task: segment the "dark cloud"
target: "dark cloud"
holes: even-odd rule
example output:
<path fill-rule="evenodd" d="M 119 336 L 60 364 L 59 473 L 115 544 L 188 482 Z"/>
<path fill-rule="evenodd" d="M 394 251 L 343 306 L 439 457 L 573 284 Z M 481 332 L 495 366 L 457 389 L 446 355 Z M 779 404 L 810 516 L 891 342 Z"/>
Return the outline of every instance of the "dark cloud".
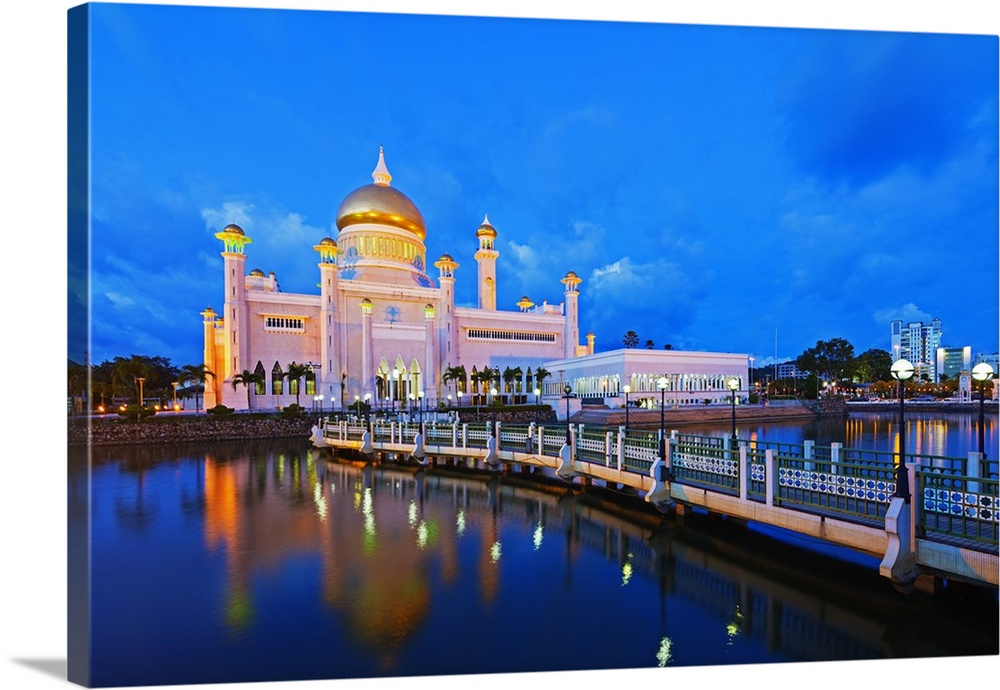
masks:
<path fill-rule="evenodd" d="M 786 151 L 801 171 L 832 183 L 865 184 L 906 165 L 926 172 L 945 162 L 970 135 L 985 105 L 997 99 L 997 38 L 978 36 L 853 32 L 848 34 L 829 32 L 803 53 L 799 67 L 782 91 Z"/>

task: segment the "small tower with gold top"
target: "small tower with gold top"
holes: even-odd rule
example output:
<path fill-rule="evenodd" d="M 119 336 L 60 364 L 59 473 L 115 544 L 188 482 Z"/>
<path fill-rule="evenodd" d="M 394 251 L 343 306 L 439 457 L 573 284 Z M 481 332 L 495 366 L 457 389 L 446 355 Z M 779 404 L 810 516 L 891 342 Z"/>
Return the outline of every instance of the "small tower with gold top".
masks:
<path fill-rule="evenodd" d="M 480 310 L 496 311 L 496 260 L 499 254 L 494 247 L 497 231 L 489 222 L 488 215 L 484 215 L 484 219 L 476 233 L 480 247 L 474 255 L 478 265 L 478 306 Z"/>
<path fill-rule="evenodd" d="M 565 344 L 564 355 L 568 359 L 577 356 L 577 348 L 579 344 L 578 303 L 579 294 L 578 286 L 583 282 L 574 271 L 569 271 L 561 281 L 565 287 L 565 327 L 564 340 Z"/>
<path fill-rule="evenodd" d="M 459 361 L 458 342 L 455 326 L 456 322 L 454 314 L 455 305 L 454 286 L 455 282 L 454 271 L 460 265 L 447 253 L 442 255 L 434 265 L 439 271 L 440 299 L 440 326 L 441 332 L 438 353 L 438 371 L 443 371 L 448 365 L 448 361 Z"/>
<path fill-rule="evenodd" d="M 337 303 L 339 280 L 338 258 L 340 251 L 336 241 L 330 237 L 326 237 L 313 247 L 319 254 L 321 301 L 320 324 L 320 370 L 317 374 L 317 391 L 328 397 L 333 393 L 333 385 L 339 381 L 341 368 L 337 323 L 338 312 Z"/>
<path fill-rule="evenodd" d="M 245 329 L 248 320 L 246 299 L 245 268 L 246 259 L 245 246 L 252 241 L 237 224 L 230 224 L 214 236 L 223 242 L 224 273 L 225 305 L 222 313 L 225 334 L 222 361 L 216 363 L 220 370 L 214 370 L 217 378 L 223 381 L 229 381 L 236 374 L 250 367 L 248 360 L 248 338 Z"/>

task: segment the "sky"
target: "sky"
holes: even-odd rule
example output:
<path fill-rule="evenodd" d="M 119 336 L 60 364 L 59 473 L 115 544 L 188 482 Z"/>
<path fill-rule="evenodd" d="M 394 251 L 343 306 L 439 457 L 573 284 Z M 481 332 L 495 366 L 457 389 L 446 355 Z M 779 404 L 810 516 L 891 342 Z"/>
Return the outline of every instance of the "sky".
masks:
<path fill-rule="evenodd" d="M 943 345 L 992 354 L 998 349 L 998 43 L 995 35 L 755 27 L 642 22 L 258 9 L 97 4 L 91 7 L 91 341 L 88 349 L 93 362 L 134 354 L 169 357 L 177 366 L 202 361 L 201 311 L 223 303 L 221 244 L 213 235 L 234 221 L 252 237 L 246 266 L 274 272 L 284 292 L 318 294 L 315 243 L 336 235 L 335 210 L 349 191 L 369 183 L 382 144 L 394 186 L 412 199 L 426 220 L 428 264 L 447 251 L 458 261 L 456 300 L 461 306 L 476 302 L 475 231 L 486 214 L 498 232 L 498 308 L 515 310 L 520 296 L 559 304 L 566 270 L 581 275 L 580 332 L 594 332 L 598 351 L 620 348 L 627 329 L 659 348 L 747 353 L 760 365 L 794 358 L 821 339 L 846 338 L 859 354 L 870 348 L 890 349 L 890 320 L 943 321 Z"/>
<path fill-rule="evenodd" d="M 0 589 L 0 685 L 25 690 L 66 687 L 66 550 L 64 357 L 89 347 L 97 360 L 122 354 L 161 354 L 179 365 L 198 359 L 200 310 L 222 300 L 213 211 L 245 208 L 251 266 L 275 271 L 286 290 L 311 288 L 315 238 L 330 231 L 341 198 L 369 180 L 381 142 L 396 186 L 417 203 L 428 222 L 428 255 L 448 251 L 459 261 L 459 298 L 471 301 L 473 233 L 486 212 L 500 233 L 500 304 L 509 307 L 525 292 L 535 299 L 561 300 L 559 277 L 572 268 L 583 277 L 581 310 L 600 347 L 616 347 L 628 327 L 661 344 L 772 355 L 777 328 L 779 357 L 793 357 L 822 338 L 846 336 L 858 349 L 889 346 L 884 309 L 905 318 L 941 317 L 947 341 L 997 350 L 997 11 L 980 0 L 916 3 L 905 0 L 840 0 L 832 2 L 710 0 L 670 5 L 634 0 L 561 6 L 549 0 L 401 1 L 295 0 L 293 7 L 757 27 L 804 27 L 818 31 L 674 32 L 651 46 L 640 42 L 665 27 L 640 27 L 623 46 L 605 34 L 524 32 L 500 36 L 498 24 L 448 35 L 440 42 L 404 31 L 311 27 L 296 35 L 273 20 L 216 23 L 208 36 L 198 27 L 116 27 L 129 60 L 110 65 L 94 98 L 125 88 L 134 96 L 94 114 L 118 125 L 94 143 L 94 234 L 94 345 L 67 338 L 67 270 L 77 259 L 67 242 L 66 12 L 76 1 L 18 0 L 6 4 L 0 35 L 5 104 L 2 116 L 7 326 L 0 347 L 17 382 L 0 400 L 7 435 L 5 481 L 0 483 L 6 587 Z M 911 660 L 869 664 L 800 664 L 712 669 L 710 678 L 831 688 L 850 683 L 947 680 L 996 673 L 998 657 Z M 992 49 L 980 38 L 934 49 L 872 31 L 991 35 Z M 660 671 L 587 672 L 586 685 L 657 682 Z M 599 298 L 627 281 L 654 289 L 627 291 L 612 320 L 603 320 Z M 432 55 L 437 65 L 467 67 L 471 74 L 444 79 L 420 67 Z M 406 680 L 406 687 L 463 688 L 469 681 L 459 678 Z M 706 668 L 669 669 L 675 683 L 704 683 Z M 474 679 L 478 687 L 498 688 L 527 679 L 501 675 Z M 402 687 L 397 681 L 339 681 L 340 687 Z M 262 683 L 254 686 L 299 690 L 319 683 Z M 823 296 L 829 283 L 840 283 L 842 301 Z M 267 75 L 278 80 L 278 92 L 262 91 Z M 453 61 L 444 46 L 463 49 Z"/>

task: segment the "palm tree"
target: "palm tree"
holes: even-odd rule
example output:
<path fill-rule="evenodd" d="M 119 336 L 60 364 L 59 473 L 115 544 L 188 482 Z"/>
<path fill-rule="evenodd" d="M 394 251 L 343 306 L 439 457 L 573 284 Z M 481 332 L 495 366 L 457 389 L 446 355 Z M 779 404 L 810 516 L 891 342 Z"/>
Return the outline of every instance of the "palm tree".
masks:
<path fill-rule="evenodd" d="M 293 361 L 288 366 L 287 371 L 283 373 L 283 376 L 289 379 L 290 387 L 293 380 L 295 383 L 296 406 L 299 406 L 300 398 L 301 379 L 309 373 L 310 368 L 303 364 L 298 364 Z"/>
<path fill-rule="evenodd" d="M 623 343 L 626 348 L 633 348 L 637 347 L 639 342 L 639 338 L 637 334 L 634 330 L 628 330 L 623 339 Z"/>
<path fill-rule="evenodd" d="M 552 374 L 543 367 L 539 367 L 535 372 L 534 379 L 535 377 L 535 385 L 540 391 L 543 390 L 543 381 L 547 378 Z"/>
<path fill-rule="evenodd" d="M 442 380 L 446 385 L 450 382 L 460 382 L 461 385 L 457 384 L 454 385 L 453 390 L 464 389 L 464 385 L 466 378 L 466 371 L 464 366 L 448 366 L 442 376 Z"/>
<path fill-rule="evenodd" d="M 132 388 L 135 392 L 135 398 L 138 404 L 142 402 L 142 387 L 139 380 L 144 380 L 150 376 L 151 368 L 146 358 L 138 355 L 132 355 L 129 359 L 117 358 L 112 371 L 113 381 L 125 390 Z"/>
<path fill-rule="evenodd" d="M 503 379 L 507 387 L 507 391 L 512 397 L 519 387 L 514 384 L 520 384 L 523 374 L 522 369 L 518 366 L 513 368 L 509 367 L 505 368 L 503 375 Z"/>
<path fill-rule="evenodd" d="M 235 391 L 238 385 L 243 385 L 246 389 L 248 408 L 248 415 L 251 411 L 251 387 L 264 384 L 264 377 L 258 373 L 249 371 L 245 369 L 240 373 L 234 376 L 232 380 L 233 391 Z"/>
<path fill-rule="evenodd" d="M 477 381 L 481 384 L 485 384 L 485 389 L 480 388 L 483 395 L 488 393 L 490 389 L 490 385 L 495 376 L 495 371 L 488 366 L 486 366 L 476 375 Z"/>
<path fill-rule="evenodd" d="M 654 341 L 650 339 L 647 339 L 645 345 L 646 349 L 654 349 L 655 347 Z"/>
<path fill-rule="evenodd" d="M 195 382 L 196 414 L 200 411 L 200 387 L 207 383 L 208 378 L 215 379 L 215 374 L 203 364 L 196 365 L 186 365 L 181 368 L 179 380 L 182 385 L 191 382 Z"/>

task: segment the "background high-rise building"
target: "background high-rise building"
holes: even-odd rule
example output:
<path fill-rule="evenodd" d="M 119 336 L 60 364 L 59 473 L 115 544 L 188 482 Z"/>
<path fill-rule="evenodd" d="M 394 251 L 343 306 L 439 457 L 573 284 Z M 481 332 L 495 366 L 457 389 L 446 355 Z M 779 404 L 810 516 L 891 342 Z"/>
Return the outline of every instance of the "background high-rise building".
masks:
<path fill-rule="evenodd" d="M 938 347 L 936 357 L 936 373 L 935 382 L 940 382 L 946 375 L 949 380 L 956 380 L 961 371 L 969 371 L 971 368 L 971 346 L 953 348 Z"/>
<path fill-rule="evenodd" d="M 914 379 L 919 380 L 936 381 L 937 351 L 941 343 L 942 331 L 940 318 L 934 318 L 930 324 L 919 322 L 910 322 L 904 325 L 902 320 L 891 321 L 891 352 L 894 359 L 904 358 L 913 364 L 915 371 Z"/>

